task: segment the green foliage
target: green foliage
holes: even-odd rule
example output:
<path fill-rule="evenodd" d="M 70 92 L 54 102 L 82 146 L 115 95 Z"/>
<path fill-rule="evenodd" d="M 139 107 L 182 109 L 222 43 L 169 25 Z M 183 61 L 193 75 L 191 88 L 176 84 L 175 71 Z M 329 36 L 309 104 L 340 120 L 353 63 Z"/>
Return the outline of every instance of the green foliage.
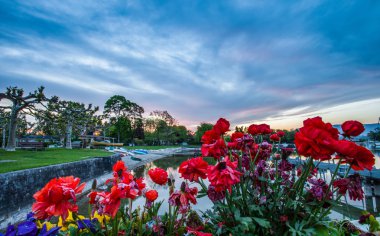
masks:
<path fill-rule="evenodd" d="M 144 134 L 141 132 L 143 128 L 142 125 L 142 115 L 144 112 L 144 108 L 120 95 L 114 95 L 106 101 L 104 108 L 104 112 L 105 118 L 108 118 L 113 127 L 110 127 L 111 132 L 108 134 L 113 137 L 116 137 L 118 142 L 122 142 L 124 143 L 129 142 L 133 143 L 135 137 L 140 139 L 144 137 Z"/>
<path fill-rule="evenodd" d="M 375 130 L 369 132 L 368 135 L 367 135 L 370 141 L 380 141 L 380 128 L 378 128 L 374 129 Z"/>
<path fill-rule="evenodd" d="M 198 127 L 197 125 L 197 129 L 195 133 L 194 140 L 196 144 L 200 144 L 201 143 L 201 139 L 203 135 L 206 131 L 211 130 L 213 128 L 213 124 L 207 123 L 201 123 Z"/>
<path fill-rule="evenodd" d="M 191 133 L 187 130 L 185 126 L 177 125 L 175 119 L 166 111 L 155 111 L 151 113 L 151 117 L 145 120 L 145 140 L 146 144 L 151 145 L 167 145 L 180 144 L 184 142 L 188 142 L 192 138 Z"/>

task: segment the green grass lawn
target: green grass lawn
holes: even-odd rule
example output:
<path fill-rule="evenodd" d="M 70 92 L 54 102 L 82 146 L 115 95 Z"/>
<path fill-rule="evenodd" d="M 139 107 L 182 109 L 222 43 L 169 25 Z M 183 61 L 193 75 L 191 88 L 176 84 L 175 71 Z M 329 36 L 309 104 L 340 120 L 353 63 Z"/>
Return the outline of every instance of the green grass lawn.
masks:
<path fill-rule="evenodd" d="M 75 149 L 69 150 L 61 148 L 54 148 L 52 149 L 45 149 L 44 151 L 40 151 L 18 150 L 14 152 L 7 152 L 0 149 L 0 173 L 4 173 L 12 171 L 32 168 L 51 165 L 82 160 L 93 157 L 109 156 L 113 154 L 102 149 Z M 155 150 L 167 148 L 173 148 L 181 146 L 135 146 L 131 147 L 127 146 L 123 148 L 130 149 L 138 149 Z"/>
<path fill-rule="evenodd" d="M 39 151 L 17 150 L 14 152 L 7 152 L 3 150 L 0 150 L 0 173 L 3 173 L 12 171 L 44 166 L 55 164 L 70 162 L 86 159 L 92 157 L 110 156 L 112 153 L 103 150 L 89 149 L 74 149 L 70 150 L 59 148 L 54 149 L 46 149 L 43 151 Z M 2 162 L 5 160 L 15 160 L 11 162 Z"/>

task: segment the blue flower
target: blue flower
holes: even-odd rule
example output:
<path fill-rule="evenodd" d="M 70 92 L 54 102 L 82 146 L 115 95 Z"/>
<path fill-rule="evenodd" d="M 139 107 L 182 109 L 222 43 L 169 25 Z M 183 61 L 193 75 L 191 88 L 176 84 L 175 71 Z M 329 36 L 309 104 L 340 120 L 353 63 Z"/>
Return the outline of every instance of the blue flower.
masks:
<path fill-rule="evenodd" d="M 18 226 L 17 236 L 35 236 L 37 233 L 37 228 L 36 224 L 32 221 L 27 221 L 20 223 Z"/>
<path fill-rule="evenodd" d="M 95 233 L 96 232 L 95 225 L 96 222 L 94 221 L 89 220 L 91 219 L 83 219 L 79 221 L 77 221 L 78 228 L 81 229 L 86 229 L 86 228 L 90 229 L 92 233 Z M 96 221 L 98 220 L 96 219 L 95 219 Z"/>
<path fill-rule="evenodd" d="M 26 220 L 31 221 L 35 221 L 34 214 L 36 213 L 32 212 L 29 212 L 27 215 Z"/>
<path fill-rule="evenodd" d="M 47 227 L 45 223 L 43 226 L 43 227 L 40 232 L 39 236 L 56 236 L 58 234 L 59 230 L 62 227 L 55 227 L 51 228 L 48 232 L 47 229 Z"/>
<path fill-rule="evenodd" d="M 15 236 L 16 234 L 16 230 L 14 226 L 15 225 L 8 225 L 5 235 L 6 236 Z"/>

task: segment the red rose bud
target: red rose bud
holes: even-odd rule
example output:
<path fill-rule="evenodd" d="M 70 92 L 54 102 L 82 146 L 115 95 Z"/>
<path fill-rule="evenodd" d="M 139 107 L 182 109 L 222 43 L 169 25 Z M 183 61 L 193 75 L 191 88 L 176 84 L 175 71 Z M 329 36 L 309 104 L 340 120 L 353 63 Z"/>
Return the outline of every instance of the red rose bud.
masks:
<path fill-rule="evenodd" d="M 158 192 L 155 190 L 148 190 L 145 194 L 146 199 L 147 199 L 151 202 L 155 201 L 158 197 Z"/>
<path fill-rule="evenodd" d="M 281 139 L 280 138 L 277 134 L 272 134 L 270 137 L 270 138 L 273 142 L 277 142 Z"/>
<path fill-rule="evenodd" d="M 287 222 L 288 220 L 288 216 L 287 215 L 283 215 L 281 216 L 280 217 L 280 222 Z"/>
<path fill-rule="evenodd" d="M 351 120 L 343 123 L 342 126 L 341 126 L 345 136 L 357 136 L 361 134 L 365 129 L 362 123 L 361 123 L 357 121 Z"/>
<path fill-rule="evenodd" d="M 277 135 L 281 138 L 285 136 L 285 132 L 280 130 L 280 131 L 277 132 Z"/>

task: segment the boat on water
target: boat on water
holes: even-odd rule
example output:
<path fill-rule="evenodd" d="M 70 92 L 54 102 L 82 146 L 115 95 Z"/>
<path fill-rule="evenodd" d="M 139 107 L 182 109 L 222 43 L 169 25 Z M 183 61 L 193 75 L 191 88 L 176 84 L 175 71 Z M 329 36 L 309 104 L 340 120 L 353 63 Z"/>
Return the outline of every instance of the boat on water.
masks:
<path fill-rule="evenodd" d="M 135 154 L 144 155 L 148 154 L 148 151 L 143 149 L 138 149 L 130 151 Z"/>
<path fill-rule="evenodd" d="M 113 143 L 105 141 L 99 142 L 101 141 L 92 141 L 91 144 L 93 146 L 101 146 L 116 147 L 122 147 L 123 145 L 123 143 Z"/>
<path fill-rule="evenodd" d="M 142 161 L 142 159 L 134 156 L 133 153 L 134 155 L 134 153 L 124 148 L 120 148 L 111 146 L 107 147 L 105 149 L 110 152 L 115 153 L 119 153 L 125 156 L 128 156 L 132 159 L 130 160 L 138 161 Z"/>

